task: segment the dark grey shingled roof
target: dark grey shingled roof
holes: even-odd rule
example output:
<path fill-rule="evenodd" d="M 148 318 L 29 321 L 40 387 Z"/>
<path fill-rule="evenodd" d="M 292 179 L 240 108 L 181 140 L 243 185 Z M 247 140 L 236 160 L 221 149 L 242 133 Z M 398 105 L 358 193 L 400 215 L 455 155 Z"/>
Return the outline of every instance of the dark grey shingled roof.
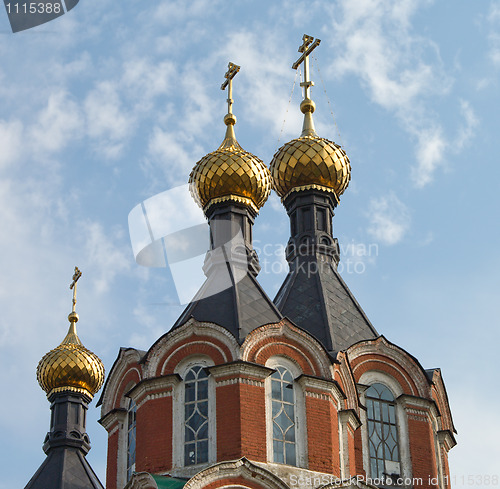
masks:
<path fill-rule="evenodd" d="M 227 270 L 220 268 L 211 273 L 193 300 L 187 307 L 176 322 L 174 328 L 180 326 L 193 316 L 197 321 L 212 322 L 225 328 L 233 334 L 237 341 L 241 344 L 249 333 L 254 329 L 265 324 L 279 322 L 282 318 L 278 309 L 264 291 L 253 275 L 249 273 L 243 274 L 239 271 L 241 279 L 236 281 L 232 268 L 227 265 Z M 227 287 L 222 290 L 220 285 L 222 280 L 228 280 Z M 225 275 L 221 279 L 221 274 Z"/>
<path fill-rule="evenodd" d="M 24 489 L 105 489 L 102 485 L 80 449 L 71 447 L 60 447 L 51 449 L 41 466 L 28 483 Z"/>
<path fill-rule="evenodd" d="M 325 262 L 321 262 L 316 271 L 308 273 L 307 267 L 299 268 L 295 271 L 291 271 L 286 278 L 276 297 L 274 302 L 283 315 L 318 339 L 329 352 L 336 352 L 347 348 L 358 341 L 375 338 L 379 336 L 349 289 L 334 266 Z"/>

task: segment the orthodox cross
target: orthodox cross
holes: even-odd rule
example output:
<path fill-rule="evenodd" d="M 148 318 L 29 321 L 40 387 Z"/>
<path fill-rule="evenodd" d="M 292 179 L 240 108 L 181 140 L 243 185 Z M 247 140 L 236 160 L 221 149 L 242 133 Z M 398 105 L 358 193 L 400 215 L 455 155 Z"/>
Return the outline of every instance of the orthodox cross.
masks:
<path fill-rule="evenodd" d="M 296 70 L 304 61 L 304 71 L 303 82 L 299 85 L 304 88 L 304 99 L 310 99 L 310 87 L 315 85 L 309 78 L 309 56 L 316 47 L 320 44 L 321 40 L 319 39 L 314 39 L 314 37 L 304 34 L 302 40 L 303 38 L 303 44 L 299 47 L 298 52 L 302 53 L 298 60 L 291 67 Z"/>
<path fill-rule="evenodd" d="M 228 86 L 228 96 L 227 100 L 228 104 L 228 114 L 232 114 L 232 106 L 233 102 L 232 95 L 232 81 L 235 76 L 240 70 L 240 66 L 236 65 L 230 61 L 228 65 L 228 70 L 224 75 L 226 79 L 221 86 L 221 90 L 225 90 Z"/>
<path fill-rule="evenodd" d="M 72 312 L 75 312 L 76 306 L 76 298 L 77 282 L 83 273 L 77 268 L 79 267 L 75 267 L 75 272 L 73 276 L 73 280 L 71 284 L 70 285 L 70 289 L 73 289 L 73 297 L 72 304 L 73 302 Z"/>

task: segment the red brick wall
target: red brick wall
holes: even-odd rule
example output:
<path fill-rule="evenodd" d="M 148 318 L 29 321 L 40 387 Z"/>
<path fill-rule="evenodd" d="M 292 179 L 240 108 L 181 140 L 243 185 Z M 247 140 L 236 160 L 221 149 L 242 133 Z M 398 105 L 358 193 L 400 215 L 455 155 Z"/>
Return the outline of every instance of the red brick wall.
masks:
<path fill-rule="evenodd" d="M 260 387 L 255 385 L 239 384 L 240 388 L 241 410 L 241 425 L 242 455 L 252 460 L 265 462 L 267 458 L 266 443 L 266 422 L 265 399 L 265 391 L 264 386 Z"/>
<path fill-rule="evenodd" d="M 112 435 L 108 437 L 107 467 L 106 478 L 106 489 L 117 489 L 117 470 L 118 448 L 118 431 L 115 431 Z"/>
<path fill-rule="evenodd" d="M 216 388 L 216 412 L 217 434 L 217 461 L 232 460 L 237 459 L 241 457 L 241 441 L 240 437 L 241 429 L 241 417 L 239 404 L 240 400 L 239 384 L 222 385 Z"/>
<path fill-rule="evenodd" d="M 434 440 L 431 426 L 426 417 L 421 416 L 422 420 L 412 419 L 416 417 L 420 418 L 420 416 L 415 416 L 410 414 L 408 421 L 410 448 L 410 452 L 414 478 L 422 478 L 423 484 L 419 487 L 424 488 L 435 487 L 436 485 L 430 483 L 437 480 L 437 461 L 434 446 Z"/>
<path fill-rule="evenodd" d="M 339 476 L 338 463 L 338 431 L 337 414 L 332 410 L 331 401 L 306 395 L 307 436 L 308 450 L 308 465 L 310 470 L 331 473 Z M 336 440 L 336 447 L 334 447 L 334 440 Z"/>
<path fill-rule="evenodd" d="M 354 451 L 355 463 L 351 462 L 351 475 L 362 475 L 363 477 L 367 477 L 365 471 L 363 467 L 363 457 L 362 434 L 362 426 L 354 432 Z"/>
<path fill-rule="evenodd" d="M 137 438 L 136 459 L 136 471 L 158 472 L 169 470 L 172 465 L 172 396 L 146 401 L 137 411 L 137 419 L 136 434 Z"/>

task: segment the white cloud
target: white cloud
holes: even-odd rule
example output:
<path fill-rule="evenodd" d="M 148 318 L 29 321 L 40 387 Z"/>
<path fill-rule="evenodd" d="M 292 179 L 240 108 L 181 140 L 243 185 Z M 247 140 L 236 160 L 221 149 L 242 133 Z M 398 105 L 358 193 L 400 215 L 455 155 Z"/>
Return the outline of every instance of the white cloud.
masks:
<path fill-rule="evenodd" d="M 411 173 L 412 179 L 416 186 L 421 188 L 430 183 L 433 179 L 434 174 L 437 168 L 442 164 L 445 150 L 448 144 L 442 133 L 441 127 L 437 126 L 422 129 L 416 132 L 417 141 L 416 152 L 416 156 L 417 164 L 412 169 Z"/>
<path fill-rule="evenodd" d="M 224 49 L 219 54 L 219 58 L 228 59 L 242 66 L 235 90 L 236 97 L 235 110 L 236 115 L 246 112 L 245 123 L 250 123 L 272 127 L 276 138 L 282 129 L 283 123 L 283 116 L 287 115 L 287 123 L 284 128 L 284 136 L 298 136 L 303 118 L 299 110 L 291 110 L 287 113 L 289 106 L 289 95 L 294 74 L 291 68 L 292 59 L 295 55 L 293 45 L 283 46 L 282 41 L 278 33 L 268 32 L 263 33 L 255 29 L 250 31 L 240 29 L 231 35 Z M 262 38 L 266 37 L 265 57 L 262 52 Z M 296 95 L 300 90 L 298 78 L 295 88 Z"/>
<path fill-rule="evenodd" d="M 130 135 L 134 121 L 132 116 L 123 106 L 118 87 L 118 85 L 109 81 L 98 82 L 96 87 L 88 94 L 85 100 L 84 105 L 87 118 L 87 132 L 90 138 L 97 140 L 99 147 L 106 157 L 111 158 L 117 158 L 121 153 L 127 137 Z"/>
<path fill-rule="evenodd" d="M 367 231 L 374 239 L 384 244 L 391 245 L 399 243 L 404 237 L 409 228 L 410 222 L 410 215 L 407 207 L 399 200 L 395 194 L 391 193 L 378 199 L 372 199 L 370 203 L 367 215 L 369 222 Z"/>
<path fill-rule="evenodd" d="M 479 122 L 475 112 L 468 101 L 460 100 L 460 111 L 462 118 L 462 123 L 458 128 L 457 133 L 453 139 L 445 136 L 440 126 L 426 127 L 419 129 L 412 129 L 417 139 L 416 154 L 417 164 L 412 167 L 411 173 L 412 179 L 416 187 L 423 187 L 432 181 L 436 171 L 439 167 L 444 165 L 446 154 L 455 154 L 464 148 L 465 145 L 474 137 L 476 128 Z"/>
<path fill-rule="evenodd" d="M 128 270 L 133 259 L 132 254 L 129 248 L 125 246 L 121 247 L 117 244 L 120 240 L 120 233 L 113 230 L 106 232 L 100 223 L 87 221 L 81 225 L 81 234 L 84 239 L 84 260 L 87 264 L 92 275 L 95 288 L 98 293 L 106 292 L 117 275 Z"/>
<path fill-rule="evenodd" d="M 23 124 L 19 121 L 15 120 L 10 122 L 0 120 L 0 169 L 4 169 L 20 159 L 23 147 Z"/>
<path fill-rule="evenodd" d="M 30 130 L 33 151 L 58 152 L 68 144 L 80 138 L 82 133 L 83 119 L 79 108 L 76 102 L 72 100 L 66 92 L 58 92 L 50 95 L 48 99 L 46 107 L 39 113 Z"/>
<path fill-rule="evenodd" d="M 473 138 L 475 134 L 475 130 L 479 124 L 479 120 L 474 110 L 469 102 L 465 100 L 460 100 L 460 110 L 463 117 L 463 124 L 459 128 L 458 133 L 454 142 L 453 141 L 453 146 L 456 151 L 463 149 L 466 144 Z"/>
<path fill-rule="evenodd" d="M 411 169 L 411 176 L 415 186 L 421 188 L 433 181 L 437 169 L 445 164 L 447 155 L 460 148 L 473 137 L 477 121 L 469 102 L 459 101 L 463 119 L 455 137 L 446 133 L 431 103 L 432 97 L 449 95 L 453 80 L 446 74 L 436 45 L 429 39 L 416 34 L 412 28 L 412 17 L 417 10 L 428 5 L 429 1 L 406 1 L 385 0 L 352 2 L 343 0 L 332 15 L 335 31 L 332 43 L 340 54 L 330 68 L 330 75 L 335 76 L 355 75 L 360 78 L 373 102 L 394 114 L 408 134 L 414 137 L 416 162 Z M 491 17 L 497 17 L 496 10 L 492 9 Z"/>
<path fill-rule="evenodd" d="M 416 98 L 437 93 L 445 93 L 451 84 L 441 69 L 436 47 L 429 40 L 418 36 L 412 32 L 410 21 L 420 2 L 386 0 L 354 2 L 343 0 L 340 6 L 341 14 L 336 14 L 334 18 L 335 35 L 332 41 L 336 47 L 336 51 L 341 53 L 332 65 L 330 72 L 337 76 L 355 74 L 361 78 L 369 91 L 374 102 L 389 110 L 397 111 L 399 116 L 405 116 L 402 112 L 412 108 Z"/>
<path fill-rule="evenodd" d="M 181 133 L 174 131 L 171 132 L 155 127 L 149 141 L 148 148 L 149 157 L 156 167 L 161 168 L 167 181 L 161 183 L 164 189 L 165 184 L 174 185 L 181 183 L 187 183 L 187 176 L 196 162 L 203 156 L 204 152 L 202 148 L 197 144 L 193 140 L 189 134 Z M 214 146 L 211 151 L 216 150 Z M 223 138 L 221 137 L 221 143 Z"/>

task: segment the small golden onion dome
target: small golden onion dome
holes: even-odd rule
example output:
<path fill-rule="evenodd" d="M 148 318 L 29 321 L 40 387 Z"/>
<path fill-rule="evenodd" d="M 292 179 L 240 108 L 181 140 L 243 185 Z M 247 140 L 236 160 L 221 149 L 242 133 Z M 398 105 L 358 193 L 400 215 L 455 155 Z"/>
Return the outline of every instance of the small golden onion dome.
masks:
<path fill-rule="evenodd" d="M 232 113 L 228 113 L 223 120 L 227 126 L 226 135 L 224 140 L 217 150 L 206 155 L 197 162 L 190 175 L 189 180 L 191 194 L 200 207 L 205 211 L 213 204 L 226 201 L 234 201 L 250 207 L 256 212 L 263 206 L 271 191 L 271 176 L 268 168 L 261 160 L 252 154 L 242 149 L 236 139 L 233 127 L 236 121 L 236 117 Z"/>
<path fill-rule="evenodd" d="M 104 381 L 105 373 L 103 364 L 99 357 L 83 346 L 77 335 L 75 324 L 79 316 L 73 311 L 68 317 L 71 322 L 68 333 L 60 345 L 46 354 L 40 361 L 37 368 L 37 379 L 42 389 L 49 395 L 56 392 L 65 391 L 72 391 L 86 394 L 91 398 L 101 387 Z"/>
<path fill-rule="evenodd" d="M 290 192 L 315 188 L 334 193 L 337 199 L 346 189 L 350 180 L 351 169 L 349 160 L 344 150 L 337 144 L 327 139 L 318 137 L 314 132 L 306 134 L 283 145 L 275 154 L 270 165 L 274 189 L 283 200 Z"/>

